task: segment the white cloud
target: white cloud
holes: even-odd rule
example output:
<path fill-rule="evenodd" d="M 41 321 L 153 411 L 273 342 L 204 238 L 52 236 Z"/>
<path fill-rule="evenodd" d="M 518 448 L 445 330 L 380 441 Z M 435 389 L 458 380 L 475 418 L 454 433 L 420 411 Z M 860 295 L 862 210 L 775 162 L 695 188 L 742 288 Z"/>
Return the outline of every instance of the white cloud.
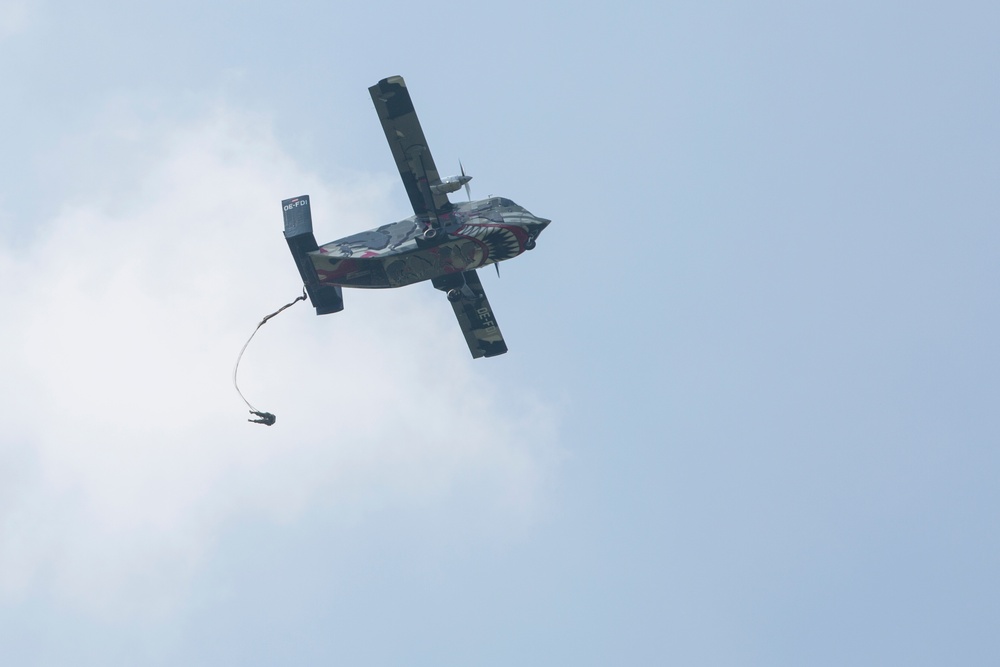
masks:
<path fill-rule="evenodd" d="M 328 188 L 283 153 L 262 119 L 222 109 L 186 128 L 136 127 L 128 135 L 140 156 L 103 165 L 116 196 L 96 188 L 91 199 L 64 208 L 55 219 L 30 222 L 39 230 L 28 248 L 0 248 L 0 300 L 6 308 L 0 328 L 0 399 L 7 415 L 0 454 L 0 595 L 24 595 L 43 590 L 80 608 L 114 614 L 136 609 L 168 608 L 213 547 L 213 535 L 224 521 L 241 515 L 289 522 L 313 504 L 358 520 L 369 506 L 400 504 L 434 507 L 455 494 L 475 494 L 474 501 L 518 522 L 532 513 L 553 429 L 543 408 L 504 398 L 469 359 L 448 304 L 427 286 L 375 292 L 348 292 L 345 312 L 317 319 L 307 304 L 299 304 L 263 327 L 243 358 L 240 387 L 252 402 L 279 415 L 274 428 L 246 424 L 244 407 L 230 382 L 236 353 L 261 317 L 299 294 L 300 282 L 281 234 L 280 199 L 306 192 L 312 196 L 320 241 L 375 225 L 391 180 L 349 174 L 350 187 Z"/>

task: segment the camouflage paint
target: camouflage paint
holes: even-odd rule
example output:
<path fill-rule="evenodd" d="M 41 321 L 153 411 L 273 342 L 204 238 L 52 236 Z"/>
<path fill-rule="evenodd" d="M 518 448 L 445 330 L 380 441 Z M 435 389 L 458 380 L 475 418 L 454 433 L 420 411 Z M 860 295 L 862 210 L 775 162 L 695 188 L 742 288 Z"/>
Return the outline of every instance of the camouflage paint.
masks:
<path fill-rule="evenodd" d="M 493 198 L 486 200 L 452 205 L 452 210 L 439 216 L 440 232 L 420 215 L 328 243 L 310 253 L 320 284 L 366 288 L 390 288 L 403 286 L 453 273 L 461 273 L 518 256 L 531 247 L 549 221 L 535 216 L 508 199 Z M 433 238 L 426 238 L 428 230 L 432 230 Z"/>
<path fill-rule="evenodd" d="M 507 352 L 507 347 L 475 269 L 515 257 L 535 247 L 536 239 L 551 221 L 535 216 L 509 199 L 499 197 L 454 204 L 446 196 L 472 179 L 466 174 L 442 179 L 438 173 L 402 76 L 386 78 L 368 89 L 415 215 L 319 246 L 313 237 L 309 196 L 284 200 L 285 237 L 317 315 L 343 310 L 342 288 L 392 288 L 430 280 L 436 289 L 446 292 L 473 357 L 491 357 Z"/>

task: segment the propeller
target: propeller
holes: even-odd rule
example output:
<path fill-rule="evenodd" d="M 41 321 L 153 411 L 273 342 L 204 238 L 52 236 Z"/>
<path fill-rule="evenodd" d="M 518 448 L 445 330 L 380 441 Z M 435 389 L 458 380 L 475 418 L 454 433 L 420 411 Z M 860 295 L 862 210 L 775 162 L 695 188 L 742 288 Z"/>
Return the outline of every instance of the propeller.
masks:
<path fill-rule="evenodd" d="M 463 165 L 460 159 L 460 167 L 461 175 L 464 181 L 464 187 L 467 194 L 468 200 L 471 201 L 471 190 L 468 181 L 471 180 L 471 177 L 466 178 L 466 174 Z"/>

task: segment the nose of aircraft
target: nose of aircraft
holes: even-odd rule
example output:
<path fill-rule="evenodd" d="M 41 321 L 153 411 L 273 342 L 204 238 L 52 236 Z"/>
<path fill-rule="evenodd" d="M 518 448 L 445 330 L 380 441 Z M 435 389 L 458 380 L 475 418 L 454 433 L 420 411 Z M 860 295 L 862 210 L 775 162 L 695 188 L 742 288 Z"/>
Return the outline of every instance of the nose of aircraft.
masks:
<path fill-rule="evenodd" d="M 525 245 L 525 250 L 531 250 L 535 248 L 537 238 L 540 234 L 551 221 L 548 219 L 542 218 L 532 215 L 532 221 L 524 226 L 529 235 L 528 239 Z"/>
<path fill-rule="evenodd" d="M 534 216 L 533 217 L 535 218 L 533 223 L 534 229 L 534 236 L 538 235 L 550 224 L 551 220 Z"/>

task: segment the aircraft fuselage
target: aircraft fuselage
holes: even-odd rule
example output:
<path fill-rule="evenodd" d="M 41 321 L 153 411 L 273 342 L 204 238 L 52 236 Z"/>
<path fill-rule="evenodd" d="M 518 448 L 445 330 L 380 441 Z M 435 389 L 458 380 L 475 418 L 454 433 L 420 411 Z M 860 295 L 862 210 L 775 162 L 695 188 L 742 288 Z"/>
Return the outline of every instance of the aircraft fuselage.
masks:
<path fill-rule="evenodd" d="M 509 199 L 494 197 L 483 200 L 452 204 L 450 209 L 436 217 L 414 216 L 328 243 L 309 253 L 320 283 L 324 285 L 363 288 L 392 288 L 472 270 L 514 257 L 533 247 L 537 237 L 550 221 L 533 215 Z"/>

